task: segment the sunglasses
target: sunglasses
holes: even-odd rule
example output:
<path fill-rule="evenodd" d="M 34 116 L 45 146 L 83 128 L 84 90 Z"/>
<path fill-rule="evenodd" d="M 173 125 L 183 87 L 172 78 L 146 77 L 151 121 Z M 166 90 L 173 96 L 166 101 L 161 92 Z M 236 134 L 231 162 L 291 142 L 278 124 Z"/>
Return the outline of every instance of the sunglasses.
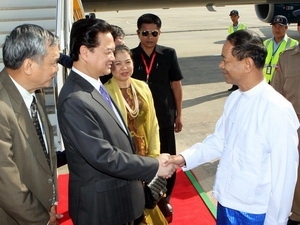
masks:
<path fill-rule="evenodd" d="M 159 33 L 158 31 L 154 31 L 150 32 L 151 31 L 143 30 L 145 31 L 141 31 L 142 36 L 146 36 L 145 37 L 149 35 L 151 32 L 151 34 L 153 37 L 157 37 Z"/>

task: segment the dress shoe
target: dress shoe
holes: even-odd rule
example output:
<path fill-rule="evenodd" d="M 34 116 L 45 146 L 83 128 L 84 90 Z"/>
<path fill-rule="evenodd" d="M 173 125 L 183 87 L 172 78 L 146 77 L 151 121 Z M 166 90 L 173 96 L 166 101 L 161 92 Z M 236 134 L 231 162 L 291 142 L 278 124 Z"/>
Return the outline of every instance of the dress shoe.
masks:
<path fill-rule="evenodd" d="M 171 213 L 165 217 L 168 223 L 171 223 L 173 218 L 173 210 L 172 206 L 168 203 L 167 202 L 168 211 Z"/>
<path fill-rule="evenodd" d="M 162 213 L 166 219 L 168 223 L 171 223 L 173 218 L 173 210 L 172 206 L 168 203 L 166 197 L 162 198 L 158 203 L 159 204 L 157 204 L 160 209 Z"/>
<path fill-rule="evenodd" d="M 238 86 L 236 85 L 231 85 L 233 86 L 229 89 L 227 90 L 230 91 L 234 91 L 238 89 Z"/>
<path fill-rule="evenodd" d="M 287 223 L 287 225 L 300 225 L 300 221 L 294 221 L 290 219 L 289 219 Z"/>

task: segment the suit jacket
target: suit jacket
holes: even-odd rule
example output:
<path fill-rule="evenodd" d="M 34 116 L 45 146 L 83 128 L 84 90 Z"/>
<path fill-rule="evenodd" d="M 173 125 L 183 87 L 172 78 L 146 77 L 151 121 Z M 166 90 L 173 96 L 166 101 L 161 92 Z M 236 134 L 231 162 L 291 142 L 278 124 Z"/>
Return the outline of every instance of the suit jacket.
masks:
<path fill-rule="evenodd" d="M 45 113 L 45 108 L 43 105 L 43 96 L 36 94 L 39 112 L 45 131 L 50 157 L 51 169 L 49 166 L 45 156 L 37 134 L 27 108 L 18 90 L 10 78 L 5 69 L 0 74 L 0 219 L 0 225 L 14 225 L 18 224 L 31 225 L 35 224 L 37 225 L 46 224 L 49 220 L 49 211 L 54 201 L 56 201 L 56 181 L 57 176 L 56 169 L 56 157 L 54 147 L 53 137 L 50 123 Z"/>
<path fill-rule="evenodd" d="M 144 194 L 141 179 L 149 182 L 153 179 L 157 172 L 158 166 L 158 160 L 148 157 L 142 157 L 133 153 L 133 145 L 129 131 L 123 129 L 118 119 L 112 109 L 105 101 L 99 92 L 90 83 L 73 71 L 71 71 L 60 93 L 58 101 L 58 119 L 63 139 L 68 161 L 68 166 L 70 174 L 69 187 L 69 213 L 75 225 L 97 225 L 101 224 L 110 225 L 119 225 L 135 219 L 142 215 L 144 208 Z"/>
<path fill-rule="evenodd" d="M 60 57 L 58 61 L 58 63 L 67 68 L 71 69 L 73 65 L 73 60 L 70 58 L 71 57 L 62 53 L 60 53 Z"/>

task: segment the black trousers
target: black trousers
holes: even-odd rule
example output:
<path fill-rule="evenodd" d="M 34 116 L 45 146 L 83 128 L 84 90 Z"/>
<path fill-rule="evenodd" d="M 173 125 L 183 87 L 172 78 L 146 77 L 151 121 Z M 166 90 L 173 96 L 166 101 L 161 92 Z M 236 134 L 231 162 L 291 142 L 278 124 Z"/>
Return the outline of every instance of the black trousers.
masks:
<path fill-rule="evenodd" d="M 163 153 L 168 153 L 171 155 L 176 155 L 176 144 L 175 137 L 174 128 L 172 125 L 171 127 L 163 128 L 159 130 L 160 142 L 160 152 Z M 169 201 L 169 199 L 170 197 L 174 187 L 176 179 L 176 173 L 174 173 L 171 178 L 167 179 L 167 189 L 166 196 Z"/>
<path fill-rule="evenodd" d="M 142 222 L 144 215 L 141 215 L 141 216 L 133 221 L 128 222 L 123 224 L 124 225 L 138 225 Z"/>
<path fill-rule="evenodd" d="M 130 222 L 125 223 L 122 225 L 134 225 L 134 222 L 132 221 Z"/>

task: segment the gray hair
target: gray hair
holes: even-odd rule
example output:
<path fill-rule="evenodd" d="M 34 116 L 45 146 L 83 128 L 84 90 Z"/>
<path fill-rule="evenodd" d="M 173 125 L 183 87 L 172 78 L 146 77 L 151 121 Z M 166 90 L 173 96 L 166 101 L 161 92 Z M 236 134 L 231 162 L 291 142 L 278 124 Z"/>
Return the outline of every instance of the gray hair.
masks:
<path fill-rule="evenodd" d="M 10 34 L 7 36 L 3 45 L 3 60 L 5 67 L 12 69 L 19 69 L 24 61 L 24 60 L 29 58 L 40 64 L 43 60 L 43 59 L 47 54 L 47 48 L 59 44 L 59 38 L 51 32 L 37 25 L 31 24 L 24 24 L 18 26 L 12 30 Z"/>

